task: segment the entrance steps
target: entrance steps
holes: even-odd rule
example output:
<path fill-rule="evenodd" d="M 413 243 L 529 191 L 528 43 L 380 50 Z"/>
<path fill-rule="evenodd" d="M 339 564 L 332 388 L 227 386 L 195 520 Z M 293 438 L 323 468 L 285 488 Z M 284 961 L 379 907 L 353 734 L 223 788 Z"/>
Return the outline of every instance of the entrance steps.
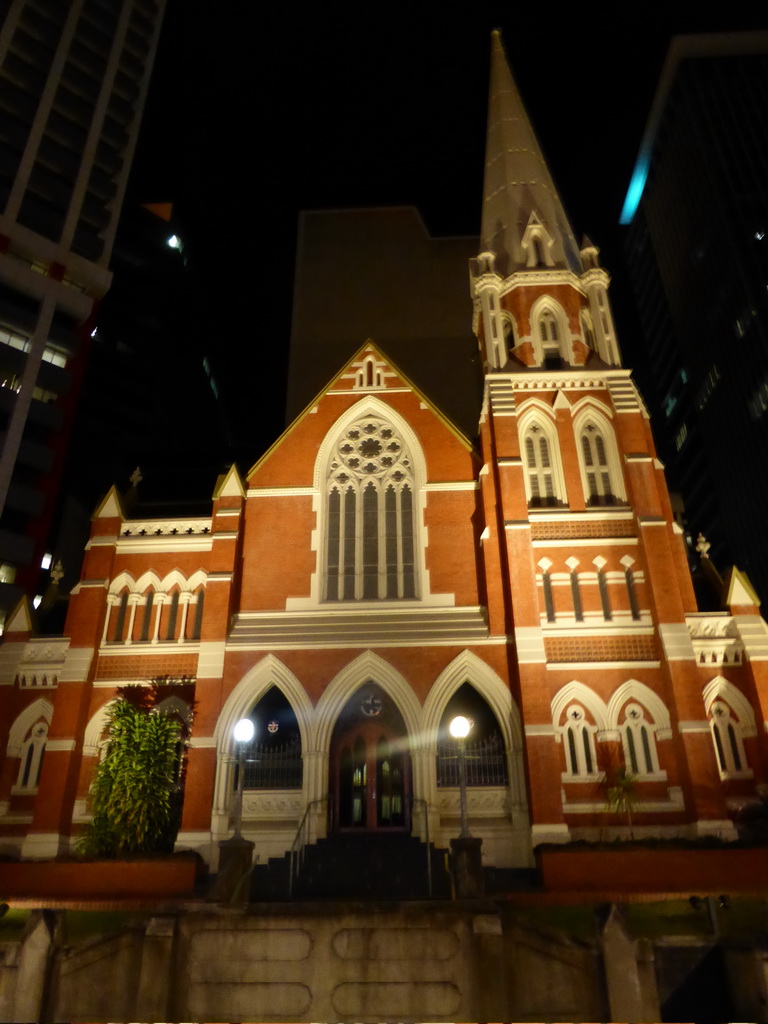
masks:
<path fill-rule="evenodd" d="M 294 879 L 291 898 L 299 900 L 358 900 L 387 901 L 446 900 L 452 897 L 447 850 L 423 843 L 416 837 L 400 833 L 355 832 L 334 834 L 306 847 L 299 877 Z M 251 877 L 250 902 L 277 902 L 289 899 L 290 856 L 286 855 L 254 868 Z M 536 887 L 535 871 L 486 867 L 484 871 L 486 895 L 491 896 L 516 891 L 533 891 Z M 432 889 L 430 898 L 427 869 L 427 856 L 431 862 Z"/>
<path fill-rule="evenodd" d="M 432 898 L 449 899 L 451 894 L 446 851 L 425 844 L 416 837 L 399 833 L 366 833 L 337 833 L 306 847 L 299 877 L 294 879 L 292 894 L 294 898 L 304 900 L 371 900 L 386 901 L 423 900 L 429 898 L 427 856 L 431 860 L 432 880 Z M 288 899 L 289 886 L 290 856 L 281 858 L 271 858 L 266 865 L 257 865 L 253 870 L 250 897 L 252 902 Z"/>

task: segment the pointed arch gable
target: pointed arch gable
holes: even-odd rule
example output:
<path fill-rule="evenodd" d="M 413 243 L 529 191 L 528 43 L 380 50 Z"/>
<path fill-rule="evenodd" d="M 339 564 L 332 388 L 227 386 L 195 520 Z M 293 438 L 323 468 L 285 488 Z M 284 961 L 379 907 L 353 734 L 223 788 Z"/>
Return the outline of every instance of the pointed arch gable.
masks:
<path fill-rule="evenodd" d="M 518 423 L 521 424 L 524 419 L 529 416 L 533 416 L 538 413 L 543 414 L 555 423 L 556 421 L 556 414 L 553 405 L 546 402 L 540 398 L 536 397 L 527 397 L 517 405 L 518 415 Z"/>
<path fill-rule="evenodd" d="M 723 676 L 716 676 L 703 689 L 703 697 L 706 711 L 709 716 L 713 704 L 719 699 L 729 705 L 738 718 L 738 723 L 745 737 L 753 737 L 757 734 L 754 711 L 751 704 L 743 692 Z"/>
<path fill-rule="evenodd" d="M 523 748 L 523 733 L 520 712 L 508 686 L 490 666 L 471 651 L 464 650 L 445 667 L 433 684 L 425 701 L 423 712 L 423 726 L 426 737 L 436 737 L 443 714 L 450 699 L 465 682 L 471 684 L 485 700 L 493 712 L 501 730 L 507 750 L 515 751 Z"/>
<path fill-rule="evenodd" d="M 574 680 L 562 687 L 554 696 L 551 701 L 552 721 L 556 729 L 560 727 L 560 721 L 568 705 L 573 702 L 579 703 L 591 713 L 598 731 L 606 731 L 608 727 L 608 710 L 603 700 L 591 689 L 581 682 Z"/>
<path fill-rule="evenodd" d="M 127 587 L 130 592 L 135 592 L 136 588 L 136 582 L 132 574 L 126 571 L 123 571 L 111 581 L 108 593 L 111 595 L 119 595 L 122 590 Z"/>
<path fill-rule="evenodd" d="M 25 739 L 32 728 L 42 717 L 50 727 L 54 707 L 49 701 L 41 697 L 25 707 L 19 714 L 11 726 L 7 742 L 6 753 L 7 757 L 20 757 Z"/>
<path fill-rule="evenodd" d="M 412 688 L 403 675 L 388 662 L 370 650 L 366 650 L 341 670 L 331 681 L 317 704 L 316 717 L 318 722 L 317 733 L 318 749 L 326 750 L 330 748 L 331 735 L 337 719 L 347 702 L 360 687 L 371 681 L 377 683 L 393 701 L 402 715 L 412 748 L 423 742 L 422 731 L 422 711 L 421 706 Z"/>
<path fill-rule="evenodd" d="M 658 738 L 668 738 L 671 734 L 671 722 L 669 712 L 661 697 L 644 684 L 636 680 L 631 679 L 621 685 L 612 695 L 608 703 L 607 712 L 608 728 L 614 730 L 619 729 L 619 716 L 623 707 L 630 699 L 645 707 L 652 717 L 656 733 Z"/>
<path fill-rule="evenodd" d="M 222 707 L 214 732 L 215 745 L 220 757 L 230 754 L 234 748 L 233 730 L 237 721 L 247 716 L 258 701 L 272 686 L 277 686 L 288 700 L 297 719 L 303 750 L 315 749 L 314 735 L 316 714 L 307 693 L 293 672 L 272 653 L 263 658 L 246 673 L 230 694 Z"/>
<path fill-rule="evenodd" d="M 174 586 L 178 586 L 181 593 L 190 589 L 186 577 L 177 567 L 166 574 L 160 583 L 159 587 L 160 591 L 167 594 L 172 590 Z"/>
<path fill-rule="evenodd" d="M 609 405 L 593 395 L 589 395 L 574 401 L 571 407 L 571 413 L 574 420 L 583 414 L 585 410 L 593 409 L 598 415 L 602 415 L 606 421 L 611 421 L 614 417 L 613 412 Z"/>
<path fill-rule="evenodd" d="M 152 570 L 148 570 L 137 579 L 135 585 L 135 591 L 140 594 L 144 593 L 152 587 L 157 593 L 161 585 L 159 576 Z"/>
<path fill-rule="evenodd" d="M 192 592 L 196 591 L 199 587 L 205 587 L 207 583 L 207 572 L 203 569 L 199 569 L 189 576 L 187 583 L 187 588 Z"/>
<path fill-rule="evenodd" d="M 612 417 L 602 402 L 590 397 L 575 404 L 573 408 L 573 427 L 582 482 L 585 498 L 589 499 L 591 494 L 582 440 L 589 426 L 594 427 L 602 439 L 607 463 L 607 468 L 612 494 L 621 501 L 626 501 L 626 489 L 623 470 L 614 428 L 610 421 Z"/>
<path fill-rule="evenodd" d="M 109 709 L 115 702 L 116 698 L 113 697 L 108 700 L 99 708 L 94 712 L 89 720 L 84 733 L 83 750 L 84 756 L 96 756 L 105 730 L 107 716 Z"/>
<path fill-rule="evenodd" d="M 558 330 L 557 344 L 560 356 L 568 362 L 573 362 L 573 351 L 572 338 L 568 318 L 562 305 L 551 295 L 546 294 L 538 297 L 532 305 L 530 311 L 530 323 L 531 339 L 538 364 L 543 364 L 546 355 L 541 334 L 541 326 L 542 317 L 549 313 L 554 319 Z"/>
<path fill-rule="evenodd" d="M 344 412 L 333 424 L 326 434 L 319 447 L 314 467 L 313 484 L 316 491 L 323 492 L 325 485 L 325 471 L 333 447 L 338 440 L 341 433 L 354 421 L 367 415 L 377 416 L 390 420 L 400 433 L 408 446 L 413 463 L 414 483 L 417 491 L 428 479 L 426 462 L 421 442 L 409 422 L 389 404 L 376 396 L 367 395 Z"/>
<path fill-rule="evenodd" d="M 154 710 L 160 713 L 165 714 L 170 716 L 177 715 L 189 726 L 191 723 L 191 708 L 189 704 L 177 695 L 173 694 L 157 704 Z"/>
<path fill-rule="evenodd" d="M 563 504 L 568 500 L 554 409 L 537 398 L 525 403 L 518 416 L 518 433 L 524 470 L 524 480 L 528 502 L 540 499 L 546 504 Z M 545 468 L 541 456 L 536 454 L 534 433 L 539 431 L 546 443 L 545 452 L 548 457 L 549 466 Z M 547 495 L 547 482 L 551 485 L 552 495 Z M 531 447 L 526 443 L 531 439 Z M 540 493 L 534 493 L 537 487 Z M 529 450 L 534 454 L 529 457 Z"/>

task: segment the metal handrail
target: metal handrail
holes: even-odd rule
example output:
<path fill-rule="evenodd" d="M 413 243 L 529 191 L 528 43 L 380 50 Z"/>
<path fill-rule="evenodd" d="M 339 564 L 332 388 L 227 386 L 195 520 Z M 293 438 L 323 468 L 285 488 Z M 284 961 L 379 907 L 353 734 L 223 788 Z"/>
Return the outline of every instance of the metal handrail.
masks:
<path fill-rule="evenodd" d="M 325 796 L 310 801 L 306 808 L 298 827 L 290 849 L 290 863 L 288 895 L 292 899 L 294 876 L 297 880 L 304 857 L 304 850 L 311 840 L 311 832 L 304 841 L 300 843 L 301 836 L 312 809 L 315 805 L 330 802 L 330 796 Z"/>
<path fill-rule="evenodd" d="M 432 868 L 430 842 L 429 823 L 429 803 L 423 798 L 412 797 L 412 805 L 419 804 L 423 805 L 424 811 L 425 836 L 426 842 L 427 870 L 428 892 L 428 897 L 432 899 L 433 891 Z"/>

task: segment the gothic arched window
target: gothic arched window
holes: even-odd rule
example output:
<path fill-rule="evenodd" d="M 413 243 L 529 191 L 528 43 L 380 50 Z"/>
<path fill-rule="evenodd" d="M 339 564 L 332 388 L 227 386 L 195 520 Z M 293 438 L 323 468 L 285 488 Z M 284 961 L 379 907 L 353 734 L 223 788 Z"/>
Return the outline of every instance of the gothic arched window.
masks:
<path fill-rule="evenodd" d="M 416 508 L 413 463 L 405 441 L 394 426 L 378 414 L 359 418 L 346 428 L 336 442 L 329 461 L 327 476 L 325 567 L 324 599 L 336 601 L 416 598 L 417 594 L 416 565 Z"/>
<path fill-rule="evenodd" d="M 520 433 L 525 471 L 525 478 L 528 501 L 532 507 L 552 507 L 564 505 L 565 489 L 556 429 L 549 416 L 532 412 L 525 415 L 520 426 Z"/>
<path fill-rule="evenodd" d="M 634 775 L 650 775 L 658 772 L 658 760 L 656 752 L 655 733 L 654 727 L 646 718 L 645 713 L 640 705 L 633 703 L 627 706 L 625 710 L 625 720 L 621 727 L 621 734 L 626 766 Z"/>
<path fill-rule="evenodd" d="M 614 484 L 612 473 L 609 463 L 606 441 L 601 430 L 590 419 L 581 431 L 580 440 L 581 452 L 587 487 L 588 504 L 597 505 L 615 504 L 617 500 L 617 489 Z"/>
<path fill-rule="evenodd" d="M 734 718 L 728 705 L 721 701 L 715 701 L 710 708 L 710 724 L 719 768 L 722 776 L 731 776 L 748 771 L 749 767 L 747 761 L 743 744 L 742 729 L 738 721 Z"/>
<path fill-rule="evenodd" d="M 583 708 L 577 705 L 573 705 L 566 711 L 566 723 L 563 729 L 567 774 L 573 777 L 594 775 L 597 771 L 594 743 L 595 728 L 588 724 Z"/>
<path fill-rule="evenodd" d="M 48 729 L 48 722 L 41 721 L 34 726 L 24 743 L 22 749 L 16 788 L 19 791 L 32 792 L 38 789 L 47 739 Z"/>

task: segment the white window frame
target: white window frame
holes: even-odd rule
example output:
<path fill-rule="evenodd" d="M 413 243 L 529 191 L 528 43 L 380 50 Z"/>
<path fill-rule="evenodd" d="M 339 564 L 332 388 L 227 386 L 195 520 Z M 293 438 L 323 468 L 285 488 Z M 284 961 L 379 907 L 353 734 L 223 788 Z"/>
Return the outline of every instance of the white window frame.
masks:
<path fill-rule="evenodd" d="M 322 553 L 322 601 L 330 605 L 380 601 L 420 600 L 420 584 L 421 554 L 419 541 L 421 508 L 416 466 L 408 439 L 392 417 L 383 412 L 361 410 L 359 415 L 337 427 L 325 463 L 324 523 Z M 366 594 L 366 583 L 371 577 L 365 573 L 364 533 L 365 495 L 375 491 L 377 539 L 377 595 Z M 384 467 L 381 452 L 369 456 L 358 450 L 366 437 L 351 437 L 352 433 L 364 434 L 369 424 L 374 427 L 367 436 L 385 446 L 389 438 L 400 445 L 391 468 Z M 352 574 L 346 561 L 349 549 L 345 544 L 345 496 L 351 492 L 354 497 L 355 529 Z M 394 495 L 395 559 L 389 560 L 386 529 L 388 515 L 387 502 L 390 491 Z M 335 565 L 331 565 L 331 497 L 335 493 L 339 494 L 337 549 L 333 555 Z M 408 553 L 406 540 L 407 510 L 403 499 L 406 492 L 410 492 L 410 521 L 411 563 L 407 558 Z M 396 595 L 388 594 L 393 567 L 396 567 Z M 354 596 L 345 596 L 344 581 L 352 576 Z M 377 467 L 375 471 L 366 472 L 366 460 Z M 331 592 L 335 584 L 336 596 Z"/>
<path fill-rule="evenodd" d="M 624 720 L 620 726 L 620 730 L 626 768 L 639 778 L 646 780 L 665 779 L 667 773 L 660 770 L 656 741 L 656 726 L 648 719 L 644 707 L 633 701 L 624 708 Z M 643 730 L 645 730 L 648 743 L 647 753 L 642 740 Z M 634 745 L 635 758 L 633 763 L 630 734 Z"/>
<path fill-rule="evenodd" d="M 592 505 L 593 495 L 589 480 L 589 472 L 595 472 L 596 483 L 599 478 L 598 497 L 605 496 L 603 474 L 607 475 L 608 479 L 609 494 L 615 499 L 615 503 L 626 504 L 626 492 L 614 430 L 608 419 L 590 405 L 581 409 L 574 417 L 574 431 L 585 502 L 589 507 L 607 507 L 603 505 Z M 596 433 L 601 437 L 604 456 L 604 463 L 597 468 L 588 467 L 585 461 L 582 440 L 586 436 L 594 457 L 597 452 L 597 448 L 592 449 L 591 441 Z M 594 430 L 589 430 L 590 425 Z"/>
<path fill-rule="evenodd" d="M 590 781 L 600 777 L 597 763 L 595 737 L 597 732 L 596 727 L 589 724 L 584 708 L 577 704 L 571 704 L 565 711 L 565 723 L 561 729 L 565 758 L 566 770 L 563 774 L 563 781 L 574 781 L 579 780 Z M 591 762 L 591 771 L 588 763 L 587 748 Z M 570 740 L 573 735 L 573 748 Z M 572 762 L 575 756 L 576 766 Z"/>
<path fill-rule="evenodd" d="M 753 778 L 753 772 L 749 765 L 744 746 L 743 730 L 739 721 L 735 718 L 729 705 L 723 699 L 715 699 L 709 709 L 709 719 L 715 755 L 721 779 Z M 740 767 L 736 766 L 738 760 Z"/>
<path fill-rule="evenodd" d="M 519 430 L 521 457 L 523 462 L 526 496 L 529 506 L 545 509 L 549 507 L 561 508 L 567 504 L 565 480 L 556 425 L 549 410 L 543 410 L 537 401 L 537 408 L 521 412 Z M 537 497 L 533 492 L 532 480 L 534 476 L 538 479 L 539 489 L 546 488 L 546 477 L 551 479 L 554 501 L 552 505 L 543 504 L 532 506 Z M 537 447 L 537 442 L 542 436 L 547 443 L 550 463 L 549 469 L 540 468 Z M 536 467 L 530 468 L 528 458 L 527 442 L 533 433 L 533 438 Z"/>
<path fill-rule="evenodd" d="M 34 725 L 22 746 L 20 756 L 20 761 L 16 784 L 12 789 L 12 794 L 35 794 L 38 790 L 40 774 L 48 736 L 48 723 L 42 719 Z"/>

